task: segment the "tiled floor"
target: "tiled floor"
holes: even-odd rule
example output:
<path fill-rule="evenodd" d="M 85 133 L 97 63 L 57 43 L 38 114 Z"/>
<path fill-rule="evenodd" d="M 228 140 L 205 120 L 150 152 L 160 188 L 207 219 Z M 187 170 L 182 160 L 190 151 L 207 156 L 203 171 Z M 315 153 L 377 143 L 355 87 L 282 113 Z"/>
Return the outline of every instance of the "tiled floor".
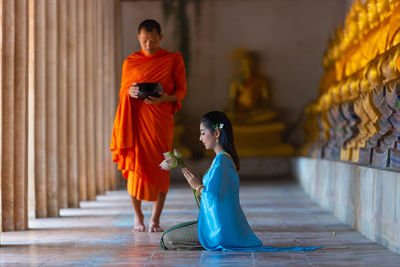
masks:
<path fill-rule="evenodd" d="M 310 252 L 219 252 L 197 251 L 161 251 L 159 243 L 161 233 L 132 233 L 133 214 L 128 195 L 123 191 L 109 192 L 104 196 L 99 196 L 97 202 L 83 202 L 80 209 L 62 209 L 60 218 L 41 219 L 31 220 L 29 231 L 1 233 L 0 262 L 1 266 L 53 266 L 57 265 L 74 266 L 83 266 L 87 265 L 102 266 L 211 266 L 219 265 L 232 266 L 400 266 L 400 255 L 389 251 L 384 247 L 371 241 L 342 223 L 310 201 L 296 184 L 243 184 L 241 188 L 241 202 L 250 224 L 258 236 L 266 245 L 279 246 L 293 246 L 297 245 L 312 246 L 324 245 L 323 249 Z M 173 185 L 170 190 L 162 217 L 162 227 L 167 228 L 179 223 L 195 219 L 197 215 L 197 211 L 191 190 L 187 187 Z M 151 203 L 144 203 L 144 213 L 148 220 L 151 210 Z"/>

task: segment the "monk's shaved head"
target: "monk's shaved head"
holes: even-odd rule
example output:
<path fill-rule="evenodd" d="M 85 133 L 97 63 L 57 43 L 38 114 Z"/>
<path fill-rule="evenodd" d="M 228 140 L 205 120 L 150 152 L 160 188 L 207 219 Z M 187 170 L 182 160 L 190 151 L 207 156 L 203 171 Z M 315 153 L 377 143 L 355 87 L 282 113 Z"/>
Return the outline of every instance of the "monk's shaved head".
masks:
<path fill-rule="evenodd" d="M 141 22 L 138 28 L 138 31 L 139 35 L 142 29 L 143 29 L 148 32 L 152 32 L 155 29 L 159 36 L 161 33 L 161 28 L 160 24 L 157 21 L 149 19 L 147 20 L 143 20 L 145 21 Z"/>

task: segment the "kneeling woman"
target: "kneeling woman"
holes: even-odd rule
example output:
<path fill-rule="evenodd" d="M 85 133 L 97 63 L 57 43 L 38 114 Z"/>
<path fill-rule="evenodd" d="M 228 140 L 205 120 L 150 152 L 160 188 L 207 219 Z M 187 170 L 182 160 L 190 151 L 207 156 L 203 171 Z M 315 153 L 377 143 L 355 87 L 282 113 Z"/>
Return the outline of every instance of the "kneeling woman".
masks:
<path fill-rule="evenodd" d="M 217 111 L 213 111 L 206 114 L 201 118 L 200 125 L 200 140 L 208 150 L 214 150 L 216 155 L 211 166 L 204 176 L 202 181 L 186 168 L 181 169 L 183 174 L 192 188 L 196 189 L 196 194 L 201 197 L 198 221 L 184 223 L 173 227 L 165 231 L 161 239 L 161 245 L 163 249 L 197 249 L 218 250 L 263 251 L 293 251 L 312 250 L 320 247 L 289 247 L 283 248 L 263 247 L 261 242 L 255 235 L 251 229 L 240 205 L 239 198 L 239 182 L 238 171 L 240 167 L 239 163 L 239 159 L 234 146 L 232 126 L 228 118 L 224 113 Z"/>

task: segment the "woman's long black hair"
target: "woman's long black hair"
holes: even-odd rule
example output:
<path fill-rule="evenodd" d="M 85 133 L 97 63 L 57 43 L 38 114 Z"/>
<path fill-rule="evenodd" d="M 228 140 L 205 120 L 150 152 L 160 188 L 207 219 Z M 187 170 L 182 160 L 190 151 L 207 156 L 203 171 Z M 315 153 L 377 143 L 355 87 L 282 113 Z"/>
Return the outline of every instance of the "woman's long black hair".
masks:
<path fill-rule="evenodd" d="M 208 129 L 213 133 L 219 126 L 223 125 L 220 130 L 219 143 L 226 152 L 229 153 L 233 160 L 238 172 L 240 168 L 240 162 L 234 144 L 234 139 L 233 134 L 232 125 L 230 121 L 226 115 L 222 112 L 218 111 L 212 111 L 207 113 L 201 118 L 200 122 Z"/>

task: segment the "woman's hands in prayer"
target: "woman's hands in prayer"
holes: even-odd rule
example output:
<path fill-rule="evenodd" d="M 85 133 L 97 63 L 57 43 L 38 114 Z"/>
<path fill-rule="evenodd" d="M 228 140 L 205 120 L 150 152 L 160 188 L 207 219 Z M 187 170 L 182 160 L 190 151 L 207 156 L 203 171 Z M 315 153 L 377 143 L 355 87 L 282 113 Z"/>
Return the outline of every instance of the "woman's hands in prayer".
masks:
<path fill-rule="evenodd" d="M 182 172 L 189 184 L 193 189 L 197 189 L 198 187 L 202 185 L 202 183 L 198 177 L 197 177 L 190 171 L 186 168 L 182 168 Z"/>

